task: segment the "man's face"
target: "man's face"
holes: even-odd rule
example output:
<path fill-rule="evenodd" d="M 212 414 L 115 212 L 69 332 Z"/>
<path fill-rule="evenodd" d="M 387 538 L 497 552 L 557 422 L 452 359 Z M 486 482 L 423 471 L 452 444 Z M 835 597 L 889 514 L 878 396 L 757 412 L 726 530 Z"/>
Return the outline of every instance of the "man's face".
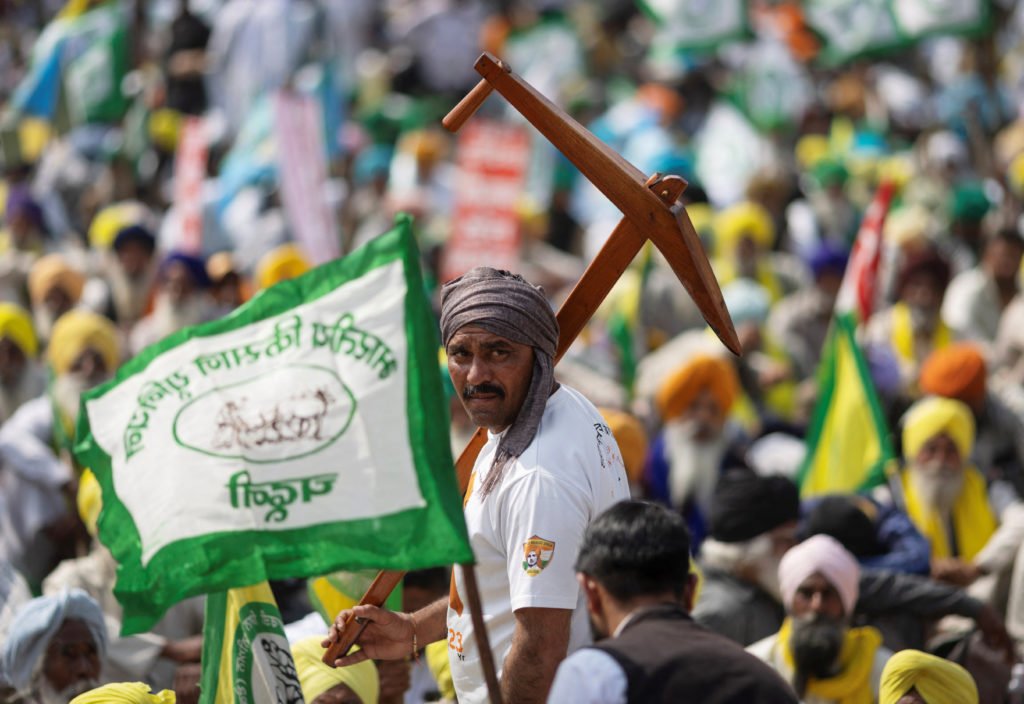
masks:
<path fill-rule="evenodd" d="M 181 304 L 188 300 L 195 291 L 195 283 L 187 267 L 180 262 L 177 261 L 168 266 L 164 274 L 163 289 L 172 303 L 176 305 Z"/>
<path fill-rule="evenodd" d="M 914 486 L 928 505 L 945 511 L 950 509 L 961 491 L 963 483 L 963 461 L 956 445 L 950 437 L 943 433 L 928 440 L 916 454 L 909 468 L 911 480 Z"/>
<path fill-rule="evenodd" d="M 818 678 L 824 678 L 832 676 L 842 648 L 847 628 L 844 609 L 839 593 L 832 584 L 819 573 L 815 573 L 802 582 L 796 592 L 790 611 L 793 621 L 793 630 L 790 647 L 797 670 Z"/>
<path fill-rule="evenodd" d="M 901 298 L 912 310 L 928 313 L 937 313 L 942 302 L 943 290 L 933 275 L 922 271 L 909 277 L 900 292 Z"/>
<path fill-rule="evenodd" d="M 0 339 L 0 384 L 9 387 L 15 385 L 24 372 L 27 360 L 21 348 L 7 337 Z"/>
<path fill-rule="evenodd" d="M 310 703 L 313 704 L 363 704 L 362 699 L 358 696 L 346 684 L 338 684 L 320 695 Z"/>
<path fill-rule="evenodd" d="M 985 266 L 989 271 L 996 282 L 1003 284 L 1015 284 L 1019 274 L 1022 256 L 1022 250 L 1018 245 L 999 239 L 994 239 L 986 248 L 984 258 Z"/>
<path fill-rule="evenodd" d="M 69 695 L 67 701 L 75 696 L 98 686 L 101 667 L 98 649 L 91 633 L 85 623 L 79 620 L 68 619 L 64 622 L 60 629 L 50 642 L 45 653 L 42 673 L 48 687 L 64 695 Z"/>
<path fill-rule="evenodd" d="M 515 342 L 473 326 L 465 326 L 457 331 L 447 344 L 448 368 L 453 384 L 473 424 L 497 433 L 508 427 L 516 418 L 528 392 L 532 376 L 534 353 L 532 347 Z"/>
<path fill-rule="evenodd" d="M 43 306 L 51 315 L 54 321 L 73 307 L 74 303 L 69 294 L 61 286 L 52 286 L 45 294 L 42 302 Z"/>
<path fill-rule="evenodd" d="M 693 426 L 693 438 L 699 442 L 707 442 L 713 440 L 721 435 L 725 421 L 725 415 L 717 399 L 710 389 L 704 388 L 697 395 L 682 417 Z"/>
<path fill-rule="evenodd" d="M 905 693 L 901 698 L 897 700 L 896 704 L 928 704 L 927 702 L 913 687 L 909 692 Z"/>
<path fill-rule="evenodd" d="M 839 622 L 843 621 L 845 613 L 842 601 L 838 591 L 821 573 L 814 573 L 800 584 L 795 593 L 791 610 L 791 614 L 796 620 L 818 615 L 824 616 L 831 620 Z"/>
<path fill-rule="evenodd" d="M 110 371 L 102 354 L 95 349 L 87 348 L 74 360 L 70 369 L 71 373 L 79 377 L 88 390 L 109 378 Z"/>
<path fill-rule="evenodd" d="M 118 248 L 116 254 L 118 260 L 126 275 L 133 280 L 145 274 L 150 264 L 153 255 L 151 250 L 139 241 L 128 241 Z"/>

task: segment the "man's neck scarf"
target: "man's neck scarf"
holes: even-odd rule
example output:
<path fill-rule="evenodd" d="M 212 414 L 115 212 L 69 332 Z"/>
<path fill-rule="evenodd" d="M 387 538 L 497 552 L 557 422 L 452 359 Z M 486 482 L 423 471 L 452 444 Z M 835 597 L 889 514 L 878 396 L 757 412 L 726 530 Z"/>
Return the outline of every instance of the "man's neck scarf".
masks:
<path fill-rule="evenodd" d="M 876 653 L 882 642 L 881 634 L 874 627 L 862 627 L 847 630 L 839 658 L 840 672 L 834 677 L 824 679 L 810 678 L 805 694 L 845 704 L 871 704 L 876 700 L 872 691 L 871 677 Z M 783 623 L 778 635 L 778 644 L 785 664 L 791 672 L 796 669 L 790 646 L 790 641 L 792 634 L 792 621 L 788 617 Z"/>
<path fill-rule="evenodd" d="M 964 470 L 964 482 L 950 515 L 957 550 L 954 556 L 945 518 L 928 505 L 916 490 L 910 478 L 910 468 L 904 471 L 901 478 L 907 513 L 914 525 L 930 543 L 932 558 L 958 557 L 972 561 L 985 546 L 998 527 L 998 520 L 990 505 L 984 476 L 975 467 L 967 466 Z"/>
<path fill-rule="evenodd" d="M 514 342 L 531 346 L 534 350 L 534 365 L 529 390 L 515 419 L 500 439 L 491 469 L 480 488 L 484 498 L 499 484 L 507 464 L 517 458 L 532 442 L 539 426 L 549 396 L 554 388 L 553 358 L 555 354 L 559 335 L 558 323 L 542 289 L 527 282 L 520 276 L 488 267 L 478 267 L 444 285 L 441 292 L 441 334 L 445 346 L 461 327 L 475 326 Z"/>

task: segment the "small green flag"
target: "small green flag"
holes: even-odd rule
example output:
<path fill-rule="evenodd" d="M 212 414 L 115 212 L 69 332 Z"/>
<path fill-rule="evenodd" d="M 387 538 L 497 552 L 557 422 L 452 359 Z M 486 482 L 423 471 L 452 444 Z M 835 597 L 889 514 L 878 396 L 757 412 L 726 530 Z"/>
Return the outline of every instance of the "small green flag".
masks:
<path fill-rule="evenodd" d="M 410 218 L 400 215 L 394 228 L 352 254 L 264 291 L 226 318 L 176 332 L 125 364 L 111 381 L 84 395 L 77 433 L 76 457 L 95 472 L 104 493 L 98 535 L 119 563 L 115 594 L 124 608 L 124 633 L 147 631 L 169 606 L 186 597 L 279 578 L 318 576 L 343 569 L 417 569 L 472 560 L 449 447 L 448 415 L 437 362 L 438 332 L 423 286 Z"/>

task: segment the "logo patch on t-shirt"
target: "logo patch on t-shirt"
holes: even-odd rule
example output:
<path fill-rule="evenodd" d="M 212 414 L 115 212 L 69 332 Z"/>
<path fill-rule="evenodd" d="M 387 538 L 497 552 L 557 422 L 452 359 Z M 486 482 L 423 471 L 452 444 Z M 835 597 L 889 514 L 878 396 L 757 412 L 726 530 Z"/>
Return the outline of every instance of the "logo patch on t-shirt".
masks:
<path fill-rule="evenodd" d="M 524 550 L 524 559 L 522 566 L 527 575 L 532 577 L 538 575 L 552 560 L 556 542 L 543 539 L 535 535 L 530 538 L 523 544 Z"/>

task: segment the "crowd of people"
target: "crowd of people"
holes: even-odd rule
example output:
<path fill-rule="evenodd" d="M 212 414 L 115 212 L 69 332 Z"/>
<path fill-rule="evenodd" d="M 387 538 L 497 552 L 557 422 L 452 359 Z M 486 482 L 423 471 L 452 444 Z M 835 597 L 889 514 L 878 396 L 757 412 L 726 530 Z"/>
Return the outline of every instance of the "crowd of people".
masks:
<path fill-rule="evenodd" d="M 72 459 L 81 394 L 112 378 L 125 361 L 179 329 L 223 317 L 265 289 L 314 268 L 284 197 L 267 97 L 280 88 L 312 87 L 323 113 L 328 171 L 324 194 L 346 254 L 387 230 L 398 212 L 411 212 L 439 322 L 456 457 L 478 425 L 492 431 L 467 496 L 466 516 L 481 575 L 484 607 L 506 701 L 597 702 L 648 701 L 866 703 L 1024 701 L 1024 105 L 1024 5 L 986 0 L 989 23 L 974 36 L 933 36 L 877 56 L 829 66 L 818 60 L 824 40 L 802 25 L 800 1 L 749 2 L 748 37 L 713 49 L 665 51 L 664 28 L 646 2 L 569 0 L 165 0 L 0 2 L 0 140 L 0 702 L 198 701 L 204 599 L 182 601 L 149 633 L 121 637 L 115 560 L 96 536 L 102 496 L 96 478 Z M 719 281 L 744 353 L 737 358 L 722 346 L 657 250 L 643 250 L 556 367 L 557 309 L 621 216 L 535 132 L 515 203 L 520 278 L 482 269 L 444 285 L 446 247 L 463 203 L 458 138 L 440 129 L 440 119 L 480 78 L 471 68 L 481 50 L 490 50 L 644 172 L 676 173 L 689 181 L 682 199 Z M 350 574 L 273 582 L 306 702 L 485 701 L 461 569 L 409 573 L 397 612 L 363 607 L 364 647 L 335 669 L 320 663 L 322 637 L 347 601 L 325 610 L 317 585 L 330 578 L 357 600 L 372 575 Z M 800 493 L 840 292 L 852 248 L 881 189 L 892 189 L 882 223 L 880 266 L 855 338 L 891 457 L 877 481 L 858 492 Z M 54 26 L 114 5 L 127 25 L 119 116 L 83 119 L 59 99 L 50 119 L 26 110 L 18 90 L 40 66 L 39 46 Z M 201 246 L 186 243 L 174 185 L 176 149 L 189 117 L 201 117 L 209 154 L 200 196 Z M 807 93 L 766 121 L 748 95 L 759 51 L 768 46 Z M 495 96 L 479 117 L 524 128 L 516 112 Z"/>

